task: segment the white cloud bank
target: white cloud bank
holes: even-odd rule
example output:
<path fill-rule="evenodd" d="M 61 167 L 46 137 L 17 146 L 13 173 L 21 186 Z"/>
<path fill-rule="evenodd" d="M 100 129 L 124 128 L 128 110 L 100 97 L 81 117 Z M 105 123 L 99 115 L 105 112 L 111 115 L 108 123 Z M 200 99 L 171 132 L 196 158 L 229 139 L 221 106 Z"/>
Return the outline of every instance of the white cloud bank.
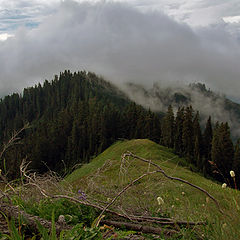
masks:
<path fill-rule="evenodd" d="M 59 4 L 59 7 L 36 28 L 31 30 L 27 28 L 19 28 L 14 37 L 0 43 L 0 95 L 16 91 L 46 78 L 52 78 L 54 74 L 67 69 L 78 71 L 84 69 L 96 72 L 117 83 L 128 81 L 150 85 L 157 80 L 165 84 L 200 81 L 205 82 L 209 86 L 237 98 L 240 87 L 240 46 L 237 36 L 229 34 L 229 25 L 223 22 L 219 24 L 208 27 L 194 29 L 187 25 L 179 23 L 163 13 L 155 11 L 141 11 L 125 3 L 100 2 L 96 4 L 78 3 L 71 1 L 66 1 Z"/>

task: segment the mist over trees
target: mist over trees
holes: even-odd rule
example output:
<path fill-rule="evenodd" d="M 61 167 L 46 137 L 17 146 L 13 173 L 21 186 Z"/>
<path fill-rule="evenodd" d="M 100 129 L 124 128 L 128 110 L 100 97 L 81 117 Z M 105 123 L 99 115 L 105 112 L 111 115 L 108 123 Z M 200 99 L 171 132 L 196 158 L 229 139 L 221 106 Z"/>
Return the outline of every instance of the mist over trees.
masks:
<path fill-rule="evenodd" d="M 14 147 L 3 156 L 5 160 L 1 162 L 0 169 L 6 169 L 8 178 L 15 178 L 18 174 L 18 168 L 23 158 L 27 158 L 31 162 L 31 168 L 41 173 L 48 171 L 48 168 L 63 174 L 71 170 L 76 164 L 83 164 L 89 162 L 92 157 L 102 152 L 118 139 L 147 138 L 170 148 L 177 154 L 185 159 L 192 170 L 202 172 L 205 176 L 210 175 L 222 182 L 229 178 L 229 171 L 233 169 L 239 176 L 240 156 L 239 140 L 235 147 L 230 136 L 230 129 L 227 123 L 216 123 L 214 127 L 210 116 L 204 127 L 200 127 L 201 114 L 190 106 L 179 108 L 175 115 L 170 105 L 166 113 L 154 112 L 136 104 L 127 98 L 125 94 L 111 84 L 92 73 L 83 71 L 73 73 L 65 71 L 51 81 L 46 81 L 33 87 L 24 89 L 22 94 L 11 94 L 0 101 L 0 139 L 2 143 L 9 139 L 14 129 L 20 129 L 27 121 L 32 127 L 23 131 L 21 144 Z"/>

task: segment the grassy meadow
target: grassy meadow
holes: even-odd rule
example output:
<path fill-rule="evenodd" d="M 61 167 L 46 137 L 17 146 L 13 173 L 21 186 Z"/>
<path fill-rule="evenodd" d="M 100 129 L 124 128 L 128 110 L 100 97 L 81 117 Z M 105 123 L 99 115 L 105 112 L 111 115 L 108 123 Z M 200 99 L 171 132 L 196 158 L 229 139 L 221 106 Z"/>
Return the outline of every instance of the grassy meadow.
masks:
<path fill-rule="evenodd" d="M 240 202 L 240 195 L 238 191 L 228 188 L 222 189 L 222 185 L 205 178 L 200 174 L 189 170 L 185 165 L 185 160 L 174 155 L 172 151 L 149 140 L 145 139 L 136 139 L 138 140 L 122 141 L 117 142 L 89 163 L 76 170 L 65 179 L 76 191 L 80 189 L 85 192 L 90 199 L 97 199 L 101 202 L 106 203 L 115 197 L 117 193 L 133 180 L 140 176 L 144 173 L 156 170 L 153 166 L 132 158 L 126 159 L 124 166 L 121 157 L 124 152 L 129 151 L 140 157 L 150 160 L 158 165 L 170 176 L 178 177 L 188 181 L 208 191 L 212 196 L 218 200 L 223 213 L 220 212 L 214 201 L 202 192 L 186 184 L 176 181 L 167 179 L 160 173 L 158 173 L 147 176 L 136 183 L 120 196 L 110 209 L 121 211 L 126 211 L 130 214 L 148 215 L 162 217 L 170 217 L 177 220 L 194 221 L 206 221 L 207 225 L 203 227 L 198 226 L 190 231 L 183 232 L 183 239 L 240 239 L 240 209 L 238 205 Z M 157 199 L 160 196 L 164 201 L 159 205 Z"/>

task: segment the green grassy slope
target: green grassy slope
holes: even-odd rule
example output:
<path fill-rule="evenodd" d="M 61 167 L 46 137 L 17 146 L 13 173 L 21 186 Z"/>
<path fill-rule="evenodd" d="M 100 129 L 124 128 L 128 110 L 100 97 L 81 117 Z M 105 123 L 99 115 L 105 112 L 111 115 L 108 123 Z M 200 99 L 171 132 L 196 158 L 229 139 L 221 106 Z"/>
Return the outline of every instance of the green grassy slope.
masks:
<path fill-rule="evenodd" d="M 180 220 L 195 221 L 206 220 L 209 224 L 205 227 L 197 229 L 198 235 L 203 239 L 240 239 L 240 231 L 239 227 L 240 221 L 240 210 L 238 203 L 240 204 L 240 196 L 239 192 L 229 188 L 223 190 L 221 185 L 213 182 L 205 178 L 199 174 L 191 171 L 185 167 L 179 166 L 184 164 L 184 159 L 179 158 L 168 149 L 146 139 L 137 139 L 139 140 L 123 141 L 117 142 L 90 162 L 81 168 L 76 170 L 66 178 L 66 181 L 71 183 L 74 188 L 84 190 L 90 199 L 97 199 L 103 202 L 108 202 L 125 186 L 132 181 L 146 172 L 155 170 L 155 168 L 146 163 L 131 158 L 126 160 L 125 165 L 121 165 L 121 156 L 124 152 L 129 151 L 139 156 L 152 161 L 162 167 L 168 175 L 181 178 L 199 186 L 205 189 L 218 200 L 222 209 L 225 214 L 221 214 L 212 200 L 200 191 L 180 182 L 169 180 L 159 173 L 143 178 L 136 184 L 129 189 L 121 196 L 113 207 L 113 209 L 125 209 L 128 213 L 139 214 L 148 214 L 154 216 L 165 216 L 174 218 Z M 158 206 L 157 197 L 161 196 L 165 203 Z"/>

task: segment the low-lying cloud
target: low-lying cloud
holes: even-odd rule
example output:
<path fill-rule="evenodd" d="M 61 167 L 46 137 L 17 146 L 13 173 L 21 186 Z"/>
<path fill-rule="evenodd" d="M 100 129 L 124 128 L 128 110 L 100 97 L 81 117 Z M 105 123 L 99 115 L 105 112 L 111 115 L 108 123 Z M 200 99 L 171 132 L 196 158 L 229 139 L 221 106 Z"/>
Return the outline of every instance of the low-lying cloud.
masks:
<path fill-rule="evenodd" d="M 99 2 L 95 4 L 66 1 L 60 4 L 56 12 L 46 19 L 36 28 L 31 30 L 26 28 L 19 29 L 14 38 L 10 38 L 4 42 L 0 42 L 0 92 L 1 96 L 34 84 L 46 78 L 50 79 L 61 71 L 68 69 L 75 71 L 83 69 L 93 71 L 118 84 L 125 82 L 134 82 L 150 86 L 155 82 L 161 82 L 162 85 L 187 83 L 199 81 L 204 82 L 213 89 L 223 92 L 234 97 L 238 97 L 238 89 L 240 89 L 240 45 L 236 36 L 229 33 L 228 23 L 202 28 L 194 29 L 187 25 L 175 21 L 159 11 L 140 11 L 135 8 L 124 3 Z"/>
<path fill-rule="evenodd" d="M 132 84 L 127 84 L 124 90 L 129 96 L 133 100 L 145 107 L 147 109 L 149 108 L 157 112 L 166 112 L 170 104 L 172 106 L 175 114 L 176 115 L 179 107 L 191 105 L 195 111 L 200 111 L 200 119 L 201 125 L 204 129 L 206 123 L 209 116 L 211 116 L 213 126 L 217 121 L 222 122 L 228 122 L 231 129 L 232 136 L 234 140 L 238 139 L 240 136 L 240 117 L 239 106 L 237 109 L 235 104 L 226 99 L 223 95 L 216 94 L 202 85 L 198 83 L 199 84 L 191 84 L 191 86 L 182 86 L 164 87 L 156 83 L 151 89 L 147 89 L 140 85 Z"/>

